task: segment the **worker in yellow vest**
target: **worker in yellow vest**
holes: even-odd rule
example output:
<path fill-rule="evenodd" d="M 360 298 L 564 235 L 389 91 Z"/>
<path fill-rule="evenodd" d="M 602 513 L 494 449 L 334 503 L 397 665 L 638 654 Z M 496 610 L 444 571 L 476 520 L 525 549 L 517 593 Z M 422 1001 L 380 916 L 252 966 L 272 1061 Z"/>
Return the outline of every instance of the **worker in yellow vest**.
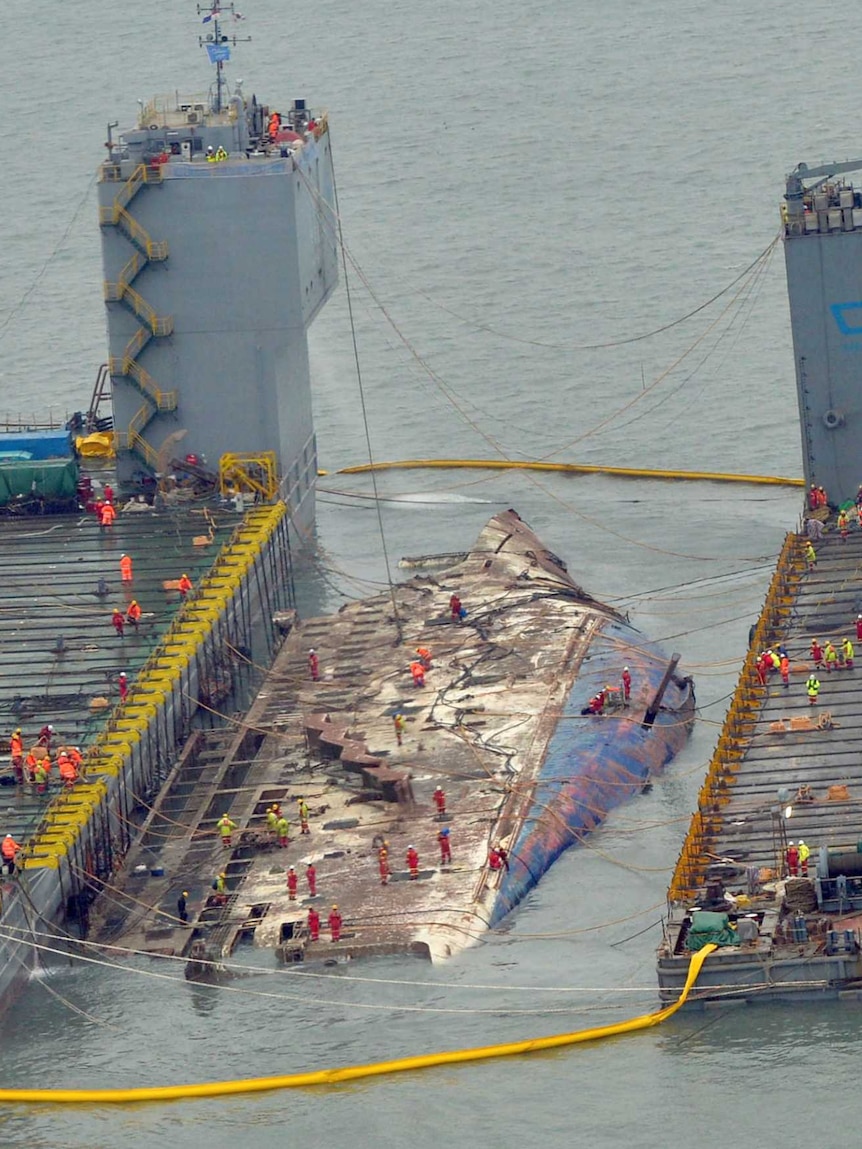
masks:
<path fill-rule="evenodd" d="M 283 815 L 277 819 L 276 828 L 276 832 L 279 846 L 283 848 L 287 847 L 289 843 L 289 822 Z"/>
<path fill-rule="evenodd" d="M 817 702 L 817 699 L 820 687 L 820 683 L 815 674 L 811 674 L 806 683 L 806 688 L 810 705 L 814 706 Z"/>
<path fill-rule="evenodd" d="M 845 665 L 847 669 L 853 669 L 854 651 L 854 646 L 849 638 L 845 638 L 841 645 Z"/>
<path fill-rule="evenodd" d="M 808 877 L 808 861 L 811 852 L 810 849 L 804 841 L 800 839 L 798 846 L 799 869 L 802 876 Z"/>
<path fill-rule="evenodd" d="M 217 827 L 220 833 L 223 847 L 231 847 L 232 843 L 231 832 L 237 828 L 236 824 L 232 821 L 226 812 L 217 823 Z"/>

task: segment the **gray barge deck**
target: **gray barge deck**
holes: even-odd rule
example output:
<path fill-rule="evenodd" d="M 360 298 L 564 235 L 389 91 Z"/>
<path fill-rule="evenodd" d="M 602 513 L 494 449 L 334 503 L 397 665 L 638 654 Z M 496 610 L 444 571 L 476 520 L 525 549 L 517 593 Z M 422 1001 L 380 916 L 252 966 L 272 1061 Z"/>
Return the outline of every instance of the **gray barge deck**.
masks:
<path fill-rule="evenodd" d="M 756 914 L 758 936 L 737 946 L 725 946 L 706 959 L 693 1000 L 738 998 L 749 1000 L 855 995 L 862 993 L 862 881 L 862 798 L 862 664 L 817 673 L 821 686 L 816 706 L 809 705 L 805 682 L 814 668 L 809 654 L 812 638 L 838 646 L 847 637 L 859 651 L 855 622 L 862 609 L 862 531 L 855 521 L 847 541 L 841 539 L 833 523 L 817 546 L 816 569 L 808 571 L 802 537 L 788 536 L 669 890 L 669 919 L 657 958 L 662 1000 L 675 1000 L 683 983 L 689 956 L 686 945 L 694 908 L 729 912 L 731 922 Z M 785 687 L 776 671 L 764 687 L 758 683 L 755 661 L 761 652 L 785 644 L 791 661 L 790 685 Z M 802 840 L 811 848 L 807 876 L 789 874 L 787 847 Z"/>

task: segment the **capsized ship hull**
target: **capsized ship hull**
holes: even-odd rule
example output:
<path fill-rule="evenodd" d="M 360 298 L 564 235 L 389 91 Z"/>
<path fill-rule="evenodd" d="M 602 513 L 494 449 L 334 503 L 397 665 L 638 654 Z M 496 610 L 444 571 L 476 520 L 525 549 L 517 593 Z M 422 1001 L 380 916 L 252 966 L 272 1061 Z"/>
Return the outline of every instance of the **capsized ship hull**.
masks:
<path fill-rule="evenodd" d="M 185 889 L 205 945 L 192 968 L 227 959 L 241 935 L 293 962 L 399 952 L 445 959 L 479 939 L 519 902 L 565 847 L 574 843 L 680 749 L 694 714 L 691 683 L 668 675 L 669 659 L 612 610 L 589 596 L 514 511 L 494 515 L 462 562 L 434 574 L 421 574 L 374 598 L 348 603 L 332 616 L 303 620 L 285 616 L 286 641 L 209 789 L 194 789 L 193 809 L 184 805 L 185 779 L 165 798 L 184 832 L 174 839 L 168 824 L 129 865 L 133 885 L 135 863 L 156 861 L 166 876 L 129 890 L 171 917 L 178 894 Z M 618 683 L 626 665 L 632 674 L 632 702 L 589 717 L 579 713 L 595 691 Z M 266 811 L 277 801 L 291 824 L 289 839 L 280 846 L 267 826 Z M 189 953 L 189 928 L 159 929 L 156 946 Z M 330 904 L 337 902 L 345 927 L 335 943 L 325 929 Z M 217 823 L 225 813 L 237 828 L 228 852 L 220 846 Z M 302 798 L 309 807 L 309 833 L 296 833 L 296 803 Z M 509 872 L 488 865 L 497 842 L 509 853 Z M 226 873 L 226 898 L 214 900 L 210 883 L 221 869 Z M 309 933 L 309 913 L 319 911 L 325 931 L 318 941 Z M 410 672 L 422 649 L 430 665 L 417 683 Z M 129 937 L 131 948 L 148 948 L 147 928 Z M 305 877 L 308 864 L 314 865 L 320 890 L 313 895 Z M 299 878 L 291 898 L 283 876 L 291 865 Z M 447 860 L 439 838 L 448 836 L 453 856 Z M 464 605 L 465 617 L 452 610 L 453 595 Z"/>

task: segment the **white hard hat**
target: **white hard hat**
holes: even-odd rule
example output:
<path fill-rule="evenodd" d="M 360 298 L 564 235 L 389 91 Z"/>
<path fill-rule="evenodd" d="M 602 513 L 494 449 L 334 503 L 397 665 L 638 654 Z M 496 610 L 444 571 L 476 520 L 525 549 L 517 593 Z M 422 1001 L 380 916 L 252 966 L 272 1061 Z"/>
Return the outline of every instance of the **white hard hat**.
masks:
<path fill-rule="evenodd" d="M 788 844 L 788 846 L 793 846 L 794 844 L 794 842 L 793 841 L 789 841 Z"/>

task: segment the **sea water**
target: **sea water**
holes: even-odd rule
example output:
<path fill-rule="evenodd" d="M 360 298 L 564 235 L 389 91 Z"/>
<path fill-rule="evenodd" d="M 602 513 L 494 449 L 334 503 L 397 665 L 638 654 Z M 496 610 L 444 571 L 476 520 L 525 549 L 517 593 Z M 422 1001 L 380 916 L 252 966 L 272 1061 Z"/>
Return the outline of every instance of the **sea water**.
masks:
<path fill-rule="evenodd" d="M 641 467 L 800 475 L 801 464 L 782 253 L 773 243 L 786 170 L 852 152 L 859 34 L 839 9 L 742 4 L 517 3 L 507 0 L 397 5 L 326 0 L 306 8 L 248 0 L 228 74 L 271 103 L 301 96 L 329 113 L 361 378 L 373 458 L 542 459 Z M 306 615 L 379 590 L 400 556 L 466 549 L 495 508 L 514 506 L 583 584 L 681 657 L 698 684 L 699 720 L 689 745 L 649 793 L 624 806 L 581 848 L 568 852 L 500 931 L 444 967 L 393 959 L 311 972 L 277 971 L 267 951 L 242 950 L 236 960 L 250 969 L 223 990 L 186 984 L 181 968 L 98 953 L 101 966 L 50 960 L 4 1020 L 0 1082 L 9 1086 L 116 1086 L 210 1080 L 347 1064 L 595 1026 L 656 1007 L 654 955 L 670 875 L 785 531 L 795 526 L 801 500 L 793 489 L 468 470 L 382 472 L 382 540 L 371 480 L 334 472 L 369 459 L 344 284 L 311 331 L 314 398 L 322 467 L 316 547 L 300 560 L 300 607 Z M 4 1109 L 0 1129 L 8 1145 L 83 1146 L 414 1146 L 686 1146 L 694 1139 L 756 1138 L 765 1147 L 813 1137 L 826 1147 L 855 1141 L 853 1104 L 816 1116 L 807 1082 L 814 1073 L 834 1093 L 855 1096 L 859 1015 L 852 1005 L 685 1013 L 652 1032 L 547 1054 L 361 1082 L 348 1087 L 129 1109 Z M 0 308 L 0 415 L 84 407 L 105 343 L 94 177 L 110 122 L 131 123 L 141 98 L 210 82 L 195 5 L 8 2 L 5 17 Z"/>

